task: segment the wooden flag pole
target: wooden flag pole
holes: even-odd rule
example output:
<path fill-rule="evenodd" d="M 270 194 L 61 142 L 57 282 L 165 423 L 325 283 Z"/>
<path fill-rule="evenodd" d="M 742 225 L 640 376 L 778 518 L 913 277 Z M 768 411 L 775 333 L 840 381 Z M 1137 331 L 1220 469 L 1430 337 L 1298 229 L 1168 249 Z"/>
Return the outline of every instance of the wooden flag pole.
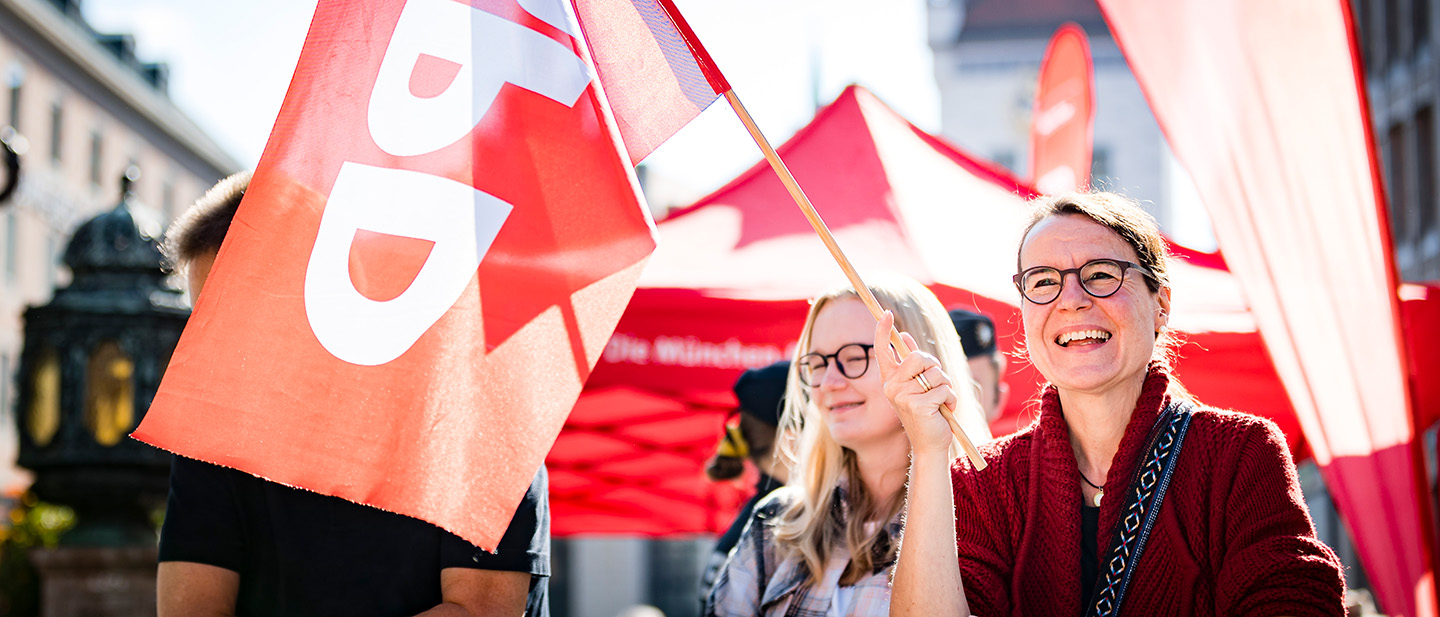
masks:
<path fill-rule="evenodd" d="M 883 315 L 883 309 L 860 277 L 839 246 L 826 225 L 784 163 L 761 132 L 733 90 L 725 90 L 724 96 L 761 150 L 767 160 L 826 247 L 842 269 L 862 301 L 878 321 Z M 941 409 L 941 413 L 975 469 L 984 470 L 986 463 L 954 415 L 954 410 L 945 404 Z M 890 334 L 891 344 L 902 358 L 910 352 L 902 341 L 897 330 L 892 327 Z"/>

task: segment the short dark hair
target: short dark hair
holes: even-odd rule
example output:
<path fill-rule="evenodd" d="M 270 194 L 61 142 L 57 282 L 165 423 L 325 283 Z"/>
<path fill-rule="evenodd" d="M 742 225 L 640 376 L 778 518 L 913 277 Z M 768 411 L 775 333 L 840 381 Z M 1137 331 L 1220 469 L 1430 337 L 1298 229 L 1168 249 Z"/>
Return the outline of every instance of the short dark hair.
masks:
<path fill-rule="evenodd" d="M 1155 278 L 1142 277 L 1152 293 L 1164 286 L 1169 286 L 1168 268 L 1170 257 L 1168 246 L 1154 218 L 1135 201 L 1119 194 L 1104 192 L 1089 193 L 1069 193 L 1040 198 L 1032 202 L 1034 206 L 1030 220 L 1021 237 L 1021 248 L 1030 231 L 1042 220 L 1059 215 L 1076 215 L 1083 216 L 1112 230 L 1134 250 L 1140 262 Z M 1020 256 L 1017 248 L 1017 271 L 1020 271 Z"/>
<path fill-rule="evenodd" d="M 1159 292 L 1162 287 L 1170 287 L 1169 266 L 1172 255 L 1155 219 L 1134 200 L 1125 196 L 1108 192 L 1068 193 L 1038 198 L 1032 202 L 1034 206 L 1029 224 L 1025 229 L 1016 256 L 1017 272 L 1020 268 L 1020 251 L 1033 228 L 1045 219 L 1055 216 L 1082 216 L 1110 229 L 1134 250 L 1142 266 L 1151 272 L 1154 277 L 1142 277 L 1151 293 Z M 1156 331 L 1156 346 L 1152 356 L 1152 362 L 1171 369 L 1176 350 L 1181 342 L 1172 330 Z M 1179 387 L 1178 382 L 1172 382 L 1172 388 Z"/>
<path fill-rule="evenodd" d="M 167 232 L 164 248 L 167 260 L 172 267 L 180 267 L 208 252 L 217 251 L 222 244 L 241 201 L 251 180 L 252 171 L 248 170 L 230 175 L 217 183 L 191 205 L 171 226 Z"/>

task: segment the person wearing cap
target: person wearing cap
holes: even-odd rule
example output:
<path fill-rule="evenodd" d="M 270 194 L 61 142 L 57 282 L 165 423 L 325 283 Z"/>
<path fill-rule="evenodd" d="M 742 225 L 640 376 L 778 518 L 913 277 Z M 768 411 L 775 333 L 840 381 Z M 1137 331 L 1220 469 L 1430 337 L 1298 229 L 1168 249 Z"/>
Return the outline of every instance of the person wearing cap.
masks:
<path fill-rule="evenodd" d="M 738 541 L 745 524 L 750 519 L 756 503 L 786 482 L 786 468 L 777 461 L 774 451 L 777 428 L 791 362 L 782 359 L 767 366 L 745 370 L 734 384 L 733 391 L 738 401 L 737 422 L 728 424 L 716 452 L 707 465 L 706 474 L 714 482 L 734 480 L 743 474 L 745 460 L 750 460 L 759 471 L 754 494 L 744 505 L 728 529 L 718 540 L 702 578 L 701 599 L 707 594 L 726 558 Z"/>
<path fill-rule="evenodd" d="M 1006 363 L 1005 356 L 998 351 L 994 322 L 989 316 L 961 308 L 949 309 L 949 315 L 960 337 L 963 350 L 967 358 L 972 378 L 978 386 L 978 396 L 987 420 L 992 423 L 1001 415 L 1008 397 L 1009 387 L 1003 380 Z"/>

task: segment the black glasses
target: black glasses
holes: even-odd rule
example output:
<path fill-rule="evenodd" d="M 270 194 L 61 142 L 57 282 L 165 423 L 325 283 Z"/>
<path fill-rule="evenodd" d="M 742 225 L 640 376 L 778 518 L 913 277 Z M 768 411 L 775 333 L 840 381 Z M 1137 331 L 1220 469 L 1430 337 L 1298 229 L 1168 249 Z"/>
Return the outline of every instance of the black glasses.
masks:
<path fill-rule="evenodd" d="M 840 347 L 834 354 L 810 353 L 800 357 L 798 368 L 799 378 L 804 385 L 811 387 L 818 387 L 824 379 L 824 375 L 829 363 L 833 359 L 839 372 L 848 379 L 860 378 L 868 369 L 870 361 L 870 353 L 874 344 L 852 343 Z"/>
<path fill-rule="evenodd" d="M 1109 297 L 1120 289 L 1126 270 L 1134 269 L 1158 284 L 1158 279 L 1144 267 L 1127 261 L 1108 259 L 1096 259 L 1076 268 L 1062 270 L 1046 266 L 1033 267 L 1015 275 L 1012 279 L 1023 296 L 1032 303 L 1039 305 L 1048 304 L 1058 298 L 1063 288 L 1065 276 L 1072 273 L 1076 274 L 1083 290 L 1088 294 L 1097 298 Z"/>

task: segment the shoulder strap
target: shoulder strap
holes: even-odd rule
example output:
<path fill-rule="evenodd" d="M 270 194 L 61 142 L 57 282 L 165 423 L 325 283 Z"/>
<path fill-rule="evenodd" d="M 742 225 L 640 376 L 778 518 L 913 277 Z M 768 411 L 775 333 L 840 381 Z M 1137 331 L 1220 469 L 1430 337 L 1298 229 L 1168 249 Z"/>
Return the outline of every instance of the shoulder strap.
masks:
<path fill-rule="evenodd" d="M 1186 400 L 1171 403 L 1162 413 L 1151 432 L 1142 463 L 1137 469 L 1126 493 L 1127 500 L 1110 549 L 1102 563 L 1102 573 L 1097 581 L 1092 603 L 1086 614 L 1090 617 L 1111 617 L 1118 614 L 1124 597 L 1143 552 L 1172 477 L 1191 417 L 1194 405 Z"/>

